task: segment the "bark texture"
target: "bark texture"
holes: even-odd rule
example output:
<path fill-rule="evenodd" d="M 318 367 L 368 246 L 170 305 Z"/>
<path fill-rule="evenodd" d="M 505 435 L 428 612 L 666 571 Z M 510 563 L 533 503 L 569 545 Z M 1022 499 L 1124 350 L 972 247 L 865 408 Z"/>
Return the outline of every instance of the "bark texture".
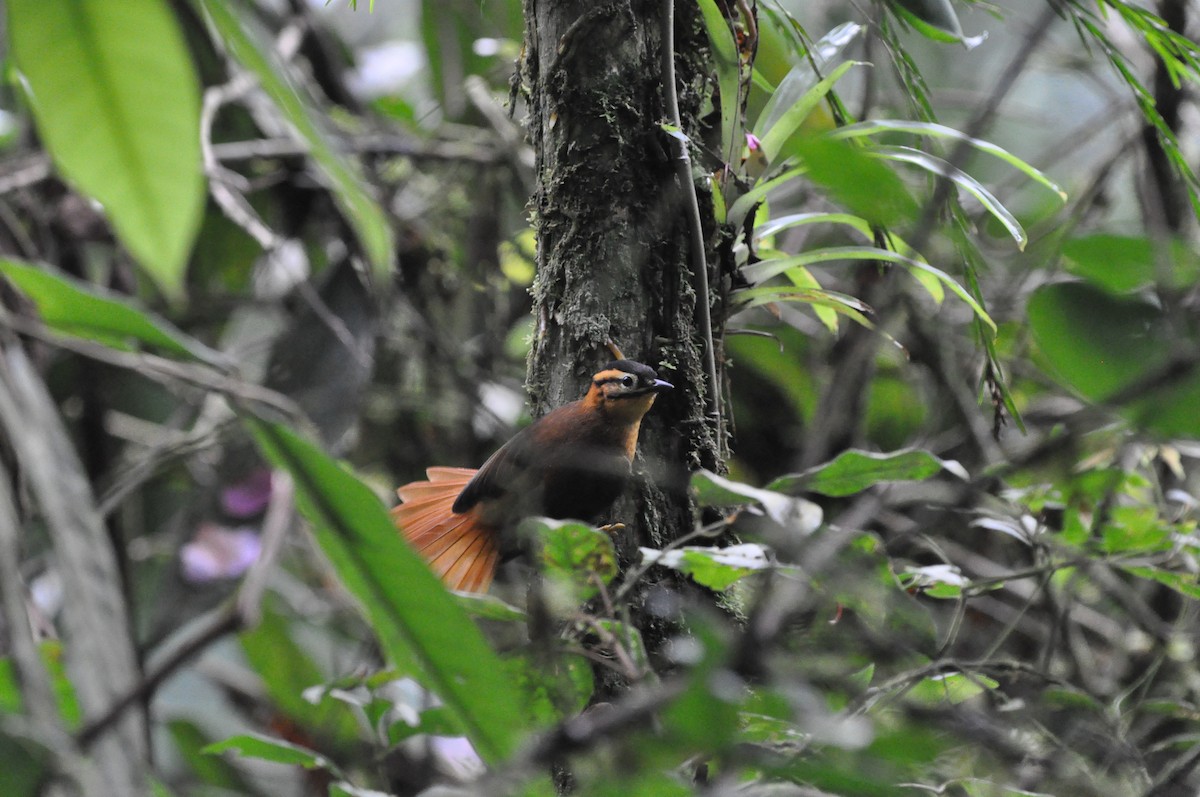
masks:
<path fill-rule="evenodd" d="M 522 81 L 529 104 L 529 133 L 537 154 L 537 186 L 533 201 L 538 239 L 538 268 L 534 290 L 536 328 L 527 378 L 536 413 L 579 397 L 595 368 L 612 358 L 603 345 L 611 339 L 627 357 L 652 365 L 677 389 L 661 398 L 644 423 L 639 464 L 639 513 L 620 505 L 613 514 L 628 527 L 617 545 L 625 563 L 640 544 L 659 545 L 692 528 L 685 487 L 688 468 L 717 466 L 713 431 L 705 422 L 704 350 L 693 320 L 696 298 L 688 265 L 687 223 L 681 210 L 682 187 L 675 179 L 662 122 L 665 117 L 660 74 L 661 0 L 525 0 L 526 36 Z M 707 44 L 693 3 L 679 3 L 676 13 L 676 64 L 685 132 L 697 141 L 697 116 L 706 84 L 704 69 Z M 713 230 L 710 201 L 702 197 L 708 231 Z"/>

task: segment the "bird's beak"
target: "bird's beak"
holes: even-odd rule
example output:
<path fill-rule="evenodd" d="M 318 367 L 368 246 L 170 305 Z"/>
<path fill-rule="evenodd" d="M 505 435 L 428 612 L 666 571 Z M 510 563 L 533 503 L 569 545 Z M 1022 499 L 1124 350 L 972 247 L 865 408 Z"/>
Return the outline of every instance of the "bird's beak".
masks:
<path fill-rule="evenodd" d="M 661 392 L 673 389 L 673 384 L 661 379 L 656 379 L 651 389 L 655 392 Z"/>

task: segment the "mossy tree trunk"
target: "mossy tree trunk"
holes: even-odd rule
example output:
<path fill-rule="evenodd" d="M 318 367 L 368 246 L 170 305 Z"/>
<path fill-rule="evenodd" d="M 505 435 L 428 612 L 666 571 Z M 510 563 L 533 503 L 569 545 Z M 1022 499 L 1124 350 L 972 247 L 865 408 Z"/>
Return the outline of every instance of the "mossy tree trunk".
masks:
<path fill-rule="evenodd" d="M 640 544 L 658 546 L 693 528 L 686 494 L 687 470 L 718 467 L 714 429 L 705 414 L 704 344 L 694 319 L 697 299 L 689 266 L 688 229 L 682 191 L 694 189 L 678 183 L 663 122 L 667 118 L 660 78 L 662 0 L 525 0 L 526 34 L 522 86 L 529 103 L 529 133 L 537 154 L 537 187 L 533 202 L 538 240 L 537 278 L 534 289 L 536 325 L 527 379 L 536 411 L 541 412 L 581 396 L 590 375 L 611 357 L 604 344 L 611 339 L 627 357 L 655 366 L 677 389 L 662 397 L 642 426 L 636 506 L 618 505 L 612 518 L 628 525 L 617 544 L 626 565 Z M 707 89 L 707 43 L 694 2 L 679 2 L 675 14 L 676 65 L 684 132 L 699 140 L 697 116 Z M 713 241 L 710 199 L 700 196 L 708 240 Z"/>

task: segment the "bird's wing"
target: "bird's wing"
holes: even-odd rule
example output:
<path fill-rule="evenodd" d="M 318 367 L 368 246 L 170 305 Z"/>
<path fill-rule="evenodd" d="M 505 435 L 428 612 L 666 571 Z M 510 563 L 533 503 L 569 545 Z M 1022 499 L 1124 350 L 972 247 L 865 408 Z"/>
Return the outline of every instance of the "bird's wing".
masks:
<path fill-rule="evenodd" d="M 519 432 L 492 455 L 478 470 L 458 496 L 453 505 L 453 511 L 457 513 L 466 512 L 484 500 L 498 498 L 513 488 L 519 477 L 531 465 L 530 456 L 538 425 L 534 424 Z"/>

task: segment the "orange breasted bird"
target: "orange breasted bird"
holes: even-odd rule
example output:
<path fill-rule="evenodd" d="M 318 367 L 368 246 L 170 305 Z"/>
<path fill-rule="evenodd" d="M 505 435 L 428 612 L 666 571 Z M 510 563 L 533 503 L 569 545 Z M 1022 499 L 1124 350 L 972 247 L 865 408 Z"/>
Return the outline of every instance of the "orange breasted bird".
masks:
<path fill-rule="evenodd" d="M 592 520 L 608 509 L 623 491 L 630 474 L 642 419 L 660 392 L 673 388 L 648 365 L 620 358 L 605 365 L 593 378 L 585 397 L 554 410 L 515 435 L 477 470 L 434 466 L 427 470 L 428 481 L 413 482 L 397 489 L 402 502 L 392 510 L 392 518 L 409 543 L 422 554 L 449 589 L 477 592 L 488 591 L 501 555 L 515 549 L 511 531 L 522 518 L 535 515 Z"/>

